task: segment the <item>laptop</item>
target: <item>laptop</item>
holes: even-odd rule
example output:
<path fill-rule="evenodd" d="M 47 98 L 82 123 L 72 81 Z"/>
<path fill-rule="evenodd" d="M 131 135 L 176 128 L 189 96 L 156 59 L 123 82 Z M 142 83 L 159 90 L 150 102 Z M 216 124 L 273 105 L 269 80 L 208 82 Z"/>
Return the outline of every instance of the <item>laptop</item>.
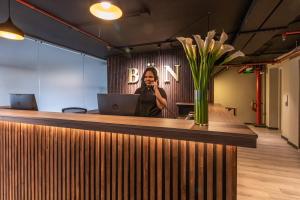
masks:
<path fill-rule="evenodd" d="M 33 110 L 37 111 L 38 109 L 36 101 L 35 96 L 34 94 L 10 94 L 10 103 L 11 109 L 24 110 Z"/>
<path fill-rule="evenodd" d="M 111 115 L 135 116 L 136 112 L 137 104 L 138 104 L 139 94 L 97 94 L 98 104 L 99 114 Z"/>

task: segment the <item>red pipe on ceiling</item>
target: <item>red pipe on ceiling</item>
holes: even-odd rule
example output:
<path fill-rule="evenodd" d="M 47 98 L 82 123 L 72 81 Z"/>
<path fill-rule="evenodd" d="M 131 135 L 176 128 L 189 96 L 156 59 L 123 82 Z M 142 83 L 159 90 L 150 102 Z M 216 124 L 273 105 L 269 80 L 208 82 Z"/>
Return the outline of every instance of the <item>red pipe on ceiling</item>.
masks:
<path fill-rule="evenodd" d="M 70 28 L 87 36 L 101 43 L 102 44 L 107 45 L 105 46 L 113 47 L 111 44 L 103 40 L 95 35 L 80 28 L 70 23 L 63 19 L 48 12 L 29 3 L 23 0 L 17 0 L 15 1 L 29 8 L 50 18 Z"/>
<path fill-rule="evenodd" d="M 252 66 L 247 66 L 247 65 L 239 69 L 238 73 L 242 73 L 248 68 Z"/>
<path fill-rule="evenodd" d="M 300 34 L 300 31 L 292 31 L 288 32 L 284 32 L 282 35 L 282 39 L 285 40 L 287 36 L 291 35 L 295 35 Z"/>
<path fill-rule="evenodd" d="M 286 32 L 282 34 L 284 35 L 293 35 L 300 34 L 300 31 L 290 31 L 292 32 Z"/>

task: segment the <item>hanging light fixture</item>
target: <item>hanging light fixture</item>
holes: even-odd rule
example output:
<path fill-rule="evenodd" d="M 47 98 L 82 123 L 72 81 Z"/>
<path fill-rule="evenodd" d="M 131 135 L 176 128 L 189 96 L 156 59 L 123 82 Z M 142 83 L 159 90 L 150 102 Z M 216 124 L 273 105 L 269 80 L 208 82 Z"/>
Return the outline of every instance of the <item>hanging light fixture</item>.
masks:
<path fill-rule="evenodd" d="M 12 40 L 24 40 L 24 34 L 21 29 L 18 28 L 12 21 L 10 17 L 10 0 L 8 0 L 8 7 L 9 15 L 7 21 L 1 24 L 0 25 L 0 37 L 1 37 Z"/>
<path fill-rule="evenodd" d="M 113 4 L 112 2 L 106 1 L 101 1 L 103 2 L 94 3 L 94 4 L 90 6 L 90 12 L 95 16 L 101 19 L 108 20 L 114 20 L 119 19 L 123 15 L 122 11 L 118 6 Z"/>

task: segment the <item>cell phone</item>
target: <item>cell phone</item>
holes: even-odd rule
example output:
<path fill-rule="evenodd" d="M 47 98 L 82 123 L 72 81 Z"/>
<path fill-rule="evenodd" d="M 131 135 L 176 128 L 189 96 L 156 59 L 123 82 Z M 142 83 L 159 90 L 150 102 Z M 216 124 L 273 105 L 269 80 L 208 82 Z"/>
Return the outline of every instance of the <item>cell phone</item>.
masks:
<path fill-rule="evenodd" d="M 151 85 L 147 87 L 149 88 L 149 89 L 153 94 L 154 92 L 154 87 L 155 86 Z"/>

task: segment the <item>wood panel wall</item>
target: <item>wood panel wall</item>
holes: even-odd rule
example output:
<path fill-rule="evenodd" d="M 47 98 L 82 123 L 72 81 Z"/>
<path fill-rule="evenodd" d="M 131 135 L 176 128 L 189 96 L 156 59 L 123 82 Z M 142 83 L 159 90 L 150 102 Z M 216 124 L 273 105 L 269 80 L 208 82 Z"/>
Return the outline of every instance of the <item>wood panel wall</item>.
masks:
<path fill-rule="evenodd" d="M 148 63 L 154 63 L 159 70 L 159 77 L 160 79 L 159 84 L 166 92 L 168 99 L 168 110 L 164 110 L 163 116 L 171 118 L 177 117 L 177 112 L 176 102 L 193 102 L 193 98 L 194 92 L 191 72 L 185 55 L 182 49 L 173 49 L 171 50 L 166 50 L 148 53 L 143 53 L 133 54 L 130 58 L 120 55 L 109 57 L 107 62 L 108 68 L 108 93 L 134 93 L 137 88 L 141 86 L 141 80 L 136 84 L 128 84 L 128 68 L 133 67 L 138 68 L 139 72 L 141 78 L 143 72 L 146 68 Z M 163 80 L 165 76 L 166 71 L 164 67 L 166 65 L 170 65 L 175 72 L 175 65 L 180 65 L 179 74 L 179 82 L 176 82 L 174 78 L 169 75 L 170 83 L 164 83 Z"/>
<path fill-rule="evenodd" d="M 236 199 L 236 147 L 150 137 L 134 136 L 128 133 L 124 134 L 64 128 L 0 121 L 0 200 L 19 200 L 86 199 L 104 199 L 109 200 L 122 199 L 167 200 L 174 199 L 189 200 L 202 199 Z"/>

